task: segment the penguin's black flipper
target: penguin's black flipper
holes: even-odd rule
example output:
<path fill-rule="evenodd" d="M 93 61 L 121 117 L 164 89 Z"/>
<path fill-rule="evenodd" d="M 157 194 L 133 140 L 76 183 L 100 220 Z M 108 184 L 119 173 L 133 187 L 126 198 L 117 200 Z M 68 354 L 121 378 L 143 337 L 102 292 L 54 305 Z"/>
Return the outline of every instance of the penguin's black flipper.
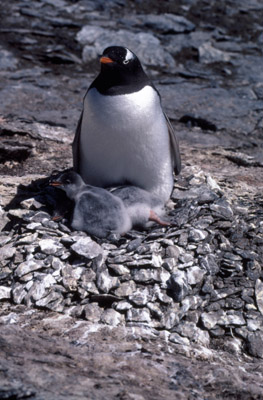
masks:
<path fill-rule="evenodd" d="M 175 132 L 172 126 L 170 121 L 165 112 L 164 113 L 168 128 L 172 153 L 173 160 L 174 166 L 174 171 L 177 176 L 180 173 L 181 169 L 181 159 L 179 147 L 179 143 Z"/>
<path fill-rule="evenodd" d="M 74 171 L 79 173 L 80 165 L 80 146 L 79 146 L 82 121 L 83 114 L 83 110 L 82 110 L 78 123 L 75 134 L 74 139 L 72 144 L 73 160 L 73 167 Z"/>

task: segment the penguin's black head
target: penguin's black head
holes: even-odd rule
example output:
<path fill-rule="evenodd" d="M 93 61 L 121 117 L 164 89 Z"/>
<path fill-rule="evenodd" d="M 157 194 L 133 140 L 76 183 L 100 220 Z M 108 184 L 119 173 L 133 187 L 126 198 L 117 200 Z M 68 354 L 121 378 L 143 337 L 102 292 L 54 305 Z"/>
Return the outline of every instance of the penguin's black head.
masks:
<path fill-rule="evenodd" d="M 56 187 L 65 191 L 66 192 L 68 197 L 73 199 L 79 191 L 80 189 L 84 183 L 80 175 L 73 171 L 69 171 L 62 174 L 57 177 L 50 182 L 50 186 Z"/>
<path fill-rule="evenodd" d="M 140 61 L 134 53 L 128 49 L 124 47 L 117 46 L 113 46 L 106 48 L 103 52 L 102 57 L 101 55 L 100 60 L 103 69 L 106 65 L 110 68 L 116 66 L 114 67 L 124 68 L 127 70 L 132 68 L 130 67 L 132 67 L 140 65 Z"/>
<path fill-rule="evenodd" d="M 147 84 L 149 84 L 149 79 L 145 73 L 137 56 L 132 51 L 127 48 L 119 46 L 110 46 L 104 50 L 102 55 L 100 57 L 101 69 L 100 73 L 91 86 L 91 87 L 96 87 L 100 93 L 109 95 L 124 94 L 130 93 L 142 89 Z"/>

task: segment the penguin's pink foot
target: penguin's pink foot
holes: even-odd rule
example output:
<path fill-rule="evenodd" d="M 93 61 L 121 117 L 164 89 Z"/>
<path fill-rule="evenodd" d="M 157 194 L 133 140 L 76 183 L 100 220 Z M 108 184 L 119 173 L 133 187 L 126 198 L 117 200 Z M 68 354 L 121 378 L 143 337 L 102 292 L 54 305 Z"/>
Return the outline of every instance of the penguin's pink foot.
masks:
<path fill-rule="evenodd" d="M 170 224 L 170 223 L 166 221 L 162 221 L 158 216 L 153 210 L 150 210 L 150 214 L 149 219 L 151 221 L 153 221 L 159 224 L 160 225 L 165 226 L 169 226 Z"/>
<path fill-rule="evenodd" d="M 58 222 L 62 220 L 63 218 L 63 216 L 59 215 L 55 215 L 57 216 L 52 217 L 52 221 Z"/>

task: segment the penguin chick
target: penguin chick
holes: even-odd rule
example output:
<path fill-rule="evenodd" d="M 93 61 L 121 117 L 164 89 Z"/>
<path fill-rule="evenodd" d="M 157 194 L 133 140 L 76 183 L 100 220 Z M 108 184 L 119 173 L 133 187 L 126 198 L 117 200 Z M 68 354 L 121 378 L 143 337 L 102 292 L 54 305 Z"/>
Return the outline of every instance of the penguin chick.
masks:
<path fill-rule="evenodd" d="M 155 195 L 135 186 L 123 186 L 113 189 L 112 193 L 116 196 L 120 198 L 123 202 L 127 210 L 129 216 L 131 220 L 133 227 L 139 226 L 141 227 L 145 227 L 149 225 L 148 222 L 153 221 L 163 226 L 171 225 L 167 222 L 160 219 L 165 213 L 165 211 L 161 200 Z"/>
<path fill-rule="evenodd" d="M 73 158 L 74 170 L 80 174 L 86 183 L 101 187 L 118 186 L 128 184 L 140 187 L 158 196 L 163 204 L 169 199 L 173 188 L 173 172 L 179 174 L 181 167 L 181 161 L 178 141 L 172 126 L 163 110 L 160 95 L 144 71 L 138 57 L 130 50 L 124 47 L 112 46 L 105 49 L 100 59 L 101 71 L 89 88 L 84 98 L 83 108 L 76 131 L 73 146 Z"/>
<path fill-rule="evenodd" d="M 103 238 L 107 237 L 112 232 L 122 234 L 131 229 L 131 221 L 127 211 L 121 199 L 115 196 L 105 189 L 92 186 L 85 184 L 80 176 L 75 172 L 71 171 L 62 174 L 61 176 L 49 184 L 65 191 L 68 197 L 75 202 L 71 225 L 73 229 L 87 232 L 88 234 Z"/>

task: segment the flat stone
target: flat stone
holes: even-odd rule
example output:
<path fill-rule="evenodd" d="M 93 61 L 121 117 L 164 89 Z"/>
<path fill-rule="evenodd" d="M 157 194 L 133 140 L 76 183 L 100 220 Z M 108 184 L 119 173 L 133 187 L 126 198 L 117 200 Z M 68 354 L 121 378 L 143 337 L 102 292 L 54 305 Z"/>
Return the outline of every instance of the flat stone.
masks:
<path fill-rule="evenodd" d="M 230 326 L 232 325 L 237 326 L 241 326 L 246 324 L 246 322 L 242 314 L 242 312 L 238 311 L 232 311 L 232 310 L 224 313 L 217 321 L 218 325 L 223 326 Z"/>
<path fill-rule="evenodd" d="M 131 271 L 132 278 L 133 278 L 135 282 L 142 283 L 156 282 L 160 282 L 161 281 L 159 272 L 157 271 L 159 270 L 147 269 L 135 269 Z"/>
<path fill-rule="evenodd" d="M 128 268 L 123 265 L 119 264 L 109 264 L 109 269 L 113 271 L 113 272 L 119 276 L 124 275 L 129 273 L 131 271 Z"/>
<path fill-rule="evenodd" d="M 126 320 L 128 322 L 147 322 L 149 323 L 151 321 L 150 312 L 147 308 L 137 309 L 131 308 L 133 309 L 131 309 L 127 311 Z"/>
<path fill-rule="evenodd" d="M 208 236 L 208 232 L 204 230 L 198 229 L 190 229 L 188 236 L 190 242 L 199 242 L 203 240 Z"/>
<path fill-rule="evenodd" d="M 149 302 L 147 303 L 147 307 L 150 311 L 152 316 L 155 318 L 159 320 L 161 320 L 163 313 L 159 305 L 155 303 Z"/>
<path fill-rule="evenodd" d="M 122 315 L 118 312 L 112 309 L 106 309 L 102 314 L 100 320 L 101 322 L 111 326 L 117 326 L 124 322 L 124 316 Z"/>
<path fill-rule="evenodd" d="M 0 259 L 2 263 L 3 261 L 4 260 L 9 259 L 13 257 L 16 252 L 16 248 L 12 245 L 10 244 L 8 244 L 4 246 L 0 249 Z"/>
<path fill-rule="evenodd" d="M 0 300 L 5 299 L 10 299 L 11 297 L 11 288 L 3 286 L 0 286 Z"/>
<path fill-rule="evenodd" d="M 183 16 L 166 13 L 159 15 L 151 14 L 147 14 L 140 16 L 144 25 L 165 34 L 183 33 L 187 33 L 192 31 L 195 29 L 195 25 Z"/>
<path fill-rule="evenodd" d="M 27 290 L 25 290 L 25 287 L 19 283 L 16 283 L 12 288 L 12 298 L 15 304 L 21 304 L 23 301 L 27 293 Z"/>
<path fill-rule="evenodd" d="M 214 215 L 226 220 L 232 220 L 233 216 L 233 211 L 229 204 L 226 200 L 222 199 L 217 200 L 214 204 L 210 205 L 210 209 L 212 210 L 213 215 Z"/>
<path fill-rule="evenodd" d="M 223 311 L 219 310 L 221 311 L 215 312 L 203 312 L 200 317 L 201 319 L 201 321 L 204 327 L 209 330 L 213 329 L 217 324 L 219 319 L 223 314 Z"/>
<path fill-rule="evenodd" d="M 194 267 L 189 267 L 186 272 L 188 284 L 193 285 L 195 285 L 203 281 L 206 271 L 196 266 L 192 266 Z"/>
<path fill-rule="evenodd" d="M 44 254 L 50 255 L 55 254 L 60 250 L 62 246 L 61 245 L 57 240 L 49 239 L 43 239 L 39 241 L 39 246 L 41 250 Z"/>
<path fill-rule="evenodd" d="M 115 309 L 120 312 L 126 311 L 132 308 L 132 304 L 125 300 L 121 300 L 123 301 L 118 302 L 116 305 Z"/>
<path fill-rule="evenodd" d="M 100 272 L 97 272 L 97 276 L 96 283 L 99 290 L 104 293 L 109 293 L 110 290 L 113 289 L 117 288 L 119 285 L 119 281 L 117 277 L 114 277 L 110 276 L 107 269 L 104 270 Z"/>
<path fill-rule="evenodd" d="M 169 291 L 169 293 L 174 300 L 175 302 L 179 302 L 185 297 L 186 297 L 189 291 L 187 277 L 186 273 L 182 271 L 178 271 L 174 273 L 173 273 L 167 283 L 167 287 Z"/>
<path fill-rule="evenodd" d="M 33 260 L 28 260 L 18 265 L 18 266 L 15 271 L 15 275 L 18 277 L 21 277 L 29 273 L 40 269 L 44 266 L 42 261 L 37 262 Z"/>
<path fill-rule="evenodd" d="M 85 318 L 86 319 L 93 322 L 93 323 L 98 322 L 100 321 L 102 310 L 97 303 L 89 303 L 91 304 L 87 304 L 84 308 L 84 312 Z"/>
<path fill-rule="evenodd" d="M 233 54 L 217 49 L 213 47 L 211 42 L 205 42 L 198 48 L 199 56 L 199 62 L 203 64 L 208 64 L 218 62 L 229 62 L 233 56 Z"/>
<path fill-rule="evenodd" d="M 103 250 L 101 246 L 94 241 L 89 237 L 80 237 L 71 247 L 71 248 L 74 252 L 80 256 L 87 258 L 89 260 L 93 259 L 97 257 L 103 253 Z"/>
<path fill-rule="evenodd" d="M 190 344 L 190 340 L 188 338 L 184 337 L 183 337 L 177 333 L 176 332 L 172 332 L 174 333 L 171 333 L 169 337 L 169 341 L 170 341 L 176 344 L 189 346 Z"/>
<path fill-rule="evenodd" d="M 163 314 L 161 319 L 161 323 L 164 328 L 168 330 L 170 330 L 179 323 L 180 320 L 179 317 L 180 308 L 178 304 L 174 304 L 170 306 L 169 306 Z"/>
<path fill-rule="evenodd" d="M 59 293 L 53 290 L 46 296 L 37 301 L 36 304 L 39 307 L 43 307 L 54 310 L 55 311 L 61 312 L 63 310 L 63 306 L 61 306 L 61 304 L 63 300 L 63 296 Z"/>
<path fill-rule="evenodd" d="M 114 291 L 115 295 L 121 297 L 128 297 L 128 296 L 133 294 L 136 290 L 136 286 L 133 280 L 132 280 L 125 282 L 121 283 L 119 287 Z"/>
<path fill-rule="evenodd" d="M 216 275 L 219 271 L 219 266 L 217 262 L 216 257 L 212 254 L 207 254 L 209 255 L 199 257 L 199 263 L 202 268 L 206 269 L 209 274 L 212 275 Z"/>
<path fill-rule="evenodd" d="M 263 337 L 261 332 L 257 332 L 253 333 L 250 333 L 247 338 L 247 349 L 248 353 L 254 357 L 261 358 L 263 358 Z"/>
<path fill-rule="evenodd" d="M 137 290 L 137 291 L 128 296 L 129 301 L 135 305 L 136 306 L 142 306 L 146 305 L 151 298 L 151 297 L 147 288 L 146 288 L 142 291 Z"/>
<path fill-rule="evenodd" d="M 263 283 L 261 279 L 257 279 L 256 281 L 255 288 L 255 293 L 256 301 L 258 309 L 263 316 Z"/>

